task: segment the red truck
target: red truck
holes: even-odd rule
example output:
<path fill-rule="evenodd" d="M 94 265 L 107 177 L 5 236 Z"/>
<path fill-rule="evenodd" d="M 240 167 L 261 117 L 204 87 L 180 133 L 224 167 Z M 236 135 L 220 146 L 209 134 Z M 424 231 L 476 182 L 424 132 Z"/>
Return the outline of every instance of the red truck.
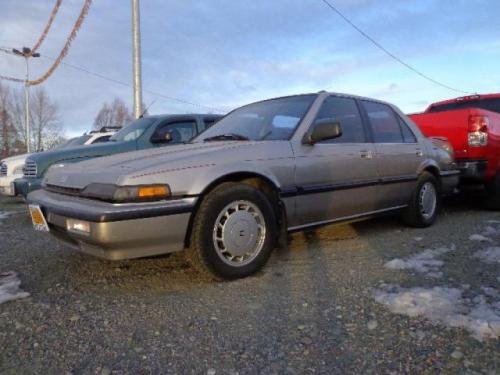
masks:
<path fill-rule="evenodd" d="M 486 205 L 493 209 L 500 209 L 500 92 L 499 94 L 473 95 L 443 101 L 431 104 L 424 112 L 409 115 L 427 137 L 446 137 L 453 147 L 457 165 L 461 172 L 461 184 L 480 184 L 485 187 L 486 197 Z"/>

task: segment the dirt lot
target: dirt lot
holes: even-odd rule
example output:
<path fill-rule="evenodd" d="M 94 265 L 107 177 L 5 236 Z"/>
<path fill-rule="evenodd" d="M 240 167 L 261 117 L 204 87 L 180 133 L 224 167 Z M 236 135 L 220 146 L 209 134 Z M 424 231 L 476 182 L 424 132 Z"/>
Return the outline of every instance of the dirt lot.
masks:
<path fill-rule="evenodd" d="M 497 254 L 500 248 L 500 214 L 474 208 L 475 204 L 457 199 L 447 204 L 436 225 L 427 229 L 408 229 L 395 217 L 381 219 L 293 235 L 287 249 L 277 250 L 264 270 L 256 276 L 233 282 L 210 282 L 199 278 L 180 255 L 121 262 L 107 262 L 81 254 L 33 231 L 22 203 L 1 199 L 0 204 L 0 272 L 17 271 L 23 290 L 30 293 L 29 297 L 0 304 L 0 373 L 63 373 L 86 374 L 133 373 L 201 373 L 212 374 L 281 373 L 300 374 L 307 373 L 352 374 L 369 373 L 500 373 L 500 266 Z"/>

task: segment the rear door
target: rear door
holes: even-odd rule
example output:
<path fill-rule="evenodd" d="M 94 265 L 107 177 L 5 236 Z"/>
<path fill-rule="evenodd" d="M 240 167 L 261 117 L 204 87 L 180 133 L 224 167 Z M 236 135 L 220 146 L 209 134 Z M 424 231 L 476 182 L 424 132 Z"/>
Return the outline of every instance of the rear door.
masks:
<path fill-rule="evenodd" d="M 378 178 L 376 162 L 373 157 L 374 153 L 373 144 L 369 142 L 367 132 L 356 101 L 351 98 L 336 96 L 330 96 L 325 99 L 314 121 L 327 118 L 340 123 L 342 134 L 339 138 L 320 142 L 313 145 L 299 143 L 293 145 L 296 158 L 296 173 L 295 177 L 298 193 L 296 204 L 296 226 L 302 226 L 310 224 L 326 222 L 357 215 L 377 210 L 378 192 Z"/>
<path fill-rule="evenodd" d="M 401 117 L 388 105 L 376 102 L 360 100 L 371 128 L 375 149 L 377 165 L 380 177 L 381 206 L 387 208 L 406 204 L 410 198 L 411 192 L 416 182 L 418 169 L 423 160 L 424 150 L 411 130 Z"/>

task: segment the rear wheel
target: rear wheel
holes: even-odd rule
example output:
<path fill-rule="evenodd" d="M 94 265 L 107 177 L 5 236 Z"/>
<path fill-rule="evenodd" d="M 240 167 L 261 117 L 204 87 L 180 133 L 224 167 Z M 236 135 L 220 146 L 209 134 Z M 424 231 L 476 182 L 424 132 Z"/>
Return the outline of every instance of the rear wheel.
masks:
<path fill-rule="evenodd" d="M 207 195 L 202 202 L 194 220 L 191 245 L 189 252 L 190 259 L 194 266 L 203 273 L 219 278 L 234 279 L 250 275 L 258 271 L 267 261 L 272 250 L 275 246 L 278 232 L 277 227 L 276 214 L 271 203 L 265 194 L 251 186 L 240 183 L 223 183 Z"/>
<path fill-rule="evenodd" d="M 493 181 L 487 184 L 486 185 L 486 195 L 484 204 L 486 208 L 493 210 L 500 210 L 500 173 L 497 173 Z"/>
<path fill-rule="evenodd" d="M 432 225 L 436 219 L 440 204 L 439 186 L 435 177 L 430 172 L 423 172 L 418 179 L 416 186 L 413 192 L 408 205 L 403 214 L 403 219 L 408 225 L 416 227 L 426 227 Z"/>

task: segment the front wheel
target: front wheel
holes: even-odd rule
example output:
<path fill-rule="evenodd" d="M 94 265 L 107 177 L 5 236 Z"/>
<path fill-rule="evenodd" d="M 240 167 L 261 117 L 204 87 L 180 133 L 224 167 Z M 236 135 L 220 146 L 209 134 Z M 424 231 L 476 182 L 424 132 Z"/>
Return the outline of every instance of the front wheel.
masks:
<path fill-rule="evenodd" d="M 204 198 L 195 217 L 193 226 L 190 253 L 190 259 L 195 267 L 202 272 L 222 279 L 233 279 L 245 277 L 254 273 L 263 267 L 276 243 L 277 233 L 277 223 L 275 210 L 267 197 L 260 191 L 251 186 L 240 183 L 223 183 L 217 187 Z"/>
<path fill-rule="evenodd" d="M 403 219 L 408 225 L 416 227 L 427 227 L 431 225 L 435 222 L 440 205 L 439 186 L 435 177 L 430 172 L 423 172 L 418 179 L 414 191 L 413 191 L 408 205 L 403 214 Z"/>

